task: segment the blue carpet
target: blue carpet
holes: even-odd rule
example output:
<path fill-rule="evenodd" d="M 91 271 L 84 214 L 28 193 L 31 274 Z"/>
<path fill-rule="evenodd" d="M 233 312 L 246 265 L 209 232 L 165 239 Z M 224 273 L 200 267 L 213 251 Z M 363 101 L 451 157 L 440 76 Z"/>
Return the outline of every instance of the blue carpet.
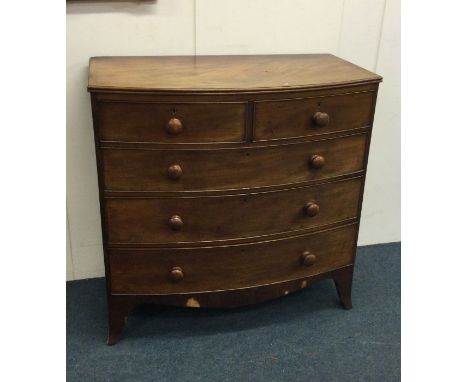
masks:
<path fill-rule="evenodd" d="M 400 242 L 363 247 L 359 247 L 353 285 L 353 309 L 348 311 L 340 307 L 333 281 L 325 280 L 295 294 L 252 307 L 224 311 L 153 306 L 143 306 L 130 315 L 120 343 L 111 347 L 105 344 L 107 332 L 104 278 L 67 282 L 67 381 L 134 381 L 353 381 L 400 381 Z"/>

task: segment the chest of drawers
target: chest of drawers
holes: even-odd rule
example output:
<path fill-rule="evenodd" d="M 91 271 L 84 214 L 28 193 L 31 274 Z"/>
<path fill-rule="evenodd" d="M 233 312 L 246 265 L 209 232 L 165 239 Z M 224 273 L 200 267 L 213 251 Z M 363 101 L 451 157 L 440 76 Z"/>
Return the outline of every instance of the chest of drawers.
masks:
<path fill-rule="evenodd" d="M 90 60 L 88 89 L 91 93 L 98 173 L 108 301 L 109 345 L 117 342 L 129 313 L 138 303 L 155 303 L 194 307 L 237 307 L 287 295 L 324 278 L 334 279 L 342 306 L 351 309 L 351 286 L 371 130 L 378 87 L 381 77 L 331 55 L 311 55 L 159 57 L 95 57 Z"/>

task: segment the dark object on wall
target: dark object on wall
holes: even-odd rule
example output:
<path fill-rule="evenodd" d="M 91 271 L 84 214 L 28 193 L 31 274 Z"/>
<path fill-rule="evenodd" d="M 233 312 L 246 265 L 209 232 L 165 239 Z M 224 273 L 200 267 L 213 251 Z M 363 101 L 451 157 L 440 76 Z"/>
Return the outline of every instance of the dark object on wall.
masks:
<path fill-rule="evenodd" d="M 378 87 L 381 77 L 331 55 L 313 55 L 137 57 L 97 57 L 90 60 L 89 89 L 92 98 L 108 297 L 109 330 L 108 343 L 115 344 L 124 327 L 126 317 L 136 305 L 149 302 L 194 307 L 238 307 L 286 295 L 325 278 L 334 279 L 343 307 L 351 309 L 351 285 L 371 130 Z"/>

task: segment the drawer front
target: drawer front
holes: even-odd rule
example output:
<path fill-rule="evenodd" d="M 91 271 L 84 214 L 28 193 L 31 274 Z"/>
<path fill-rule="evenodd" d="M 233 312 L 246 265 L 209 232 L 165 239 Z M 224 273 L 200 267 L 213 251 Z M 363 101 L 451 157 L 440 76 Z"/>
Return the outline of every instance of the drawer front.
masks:
<path fill-rule="evenodd" d="M 323 273 L 352 263 L 356 237 L 356 226 L 352 225 L 328 231 L 291 238 L 253 244 L 219 247 L 175 249 L 109 249 L 109 257 L 112 293 L 124 293 L 147 294 L 195 292 L 234 289 L 296 279 Z"/>
<path fill-rule="evenodd" d="M 367 134 L 362 134 L 338 139 L 267 147 L 234 149 L 194 150 L 151 150 L 129 149 L 102 149 L 102 157 L 104 189 L 114 191 L 184 191 L 223 190 L 260 187 L 298 183 L 328 178 L 363 170 Z"/>
<path fill-rule="evenodd" d="M 108 237 L 109 244 L 142 244 L 213 241 L 245 238 L 307 229 L 356 217 L 358 213 L 359 200 L 362 178 L 357 178 L 349 180 L 336 182 L 313 187 L 303 187 L 294 189 L 241 195 L 192 197 L 128 198 L 108 198 L 105 203 Z"/>
<path fill-rule="evenodd" d="M 245 135 L 246 103 L 135 103 L 113 102 L 101 102 L 98 107 L 99 136 L 101 140 L 110 141 L 179 143 L 216 142 L 236 142 L 243 141 Z"/>
<path fill-rule="evenodd" d="M 341 131 L 368 126 L 371 122 L 373 106 L 374 92 L 321 97 L 273 101 L 263 101 L 255 103 L 254 136 L 256 140 L 268 140 L 300 137 Z"/>

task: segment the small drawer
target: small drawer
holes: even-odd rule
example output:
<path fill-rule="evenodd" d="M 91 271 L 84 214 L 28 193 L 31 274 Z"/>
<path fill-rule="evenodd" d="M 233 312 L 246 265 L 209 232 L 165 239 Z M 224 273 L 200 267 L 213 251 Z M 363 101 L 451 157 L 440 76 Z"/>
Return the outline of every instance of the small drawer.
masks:
<path fill-rule="evenodd" d="M 115 197 L 106 199 L 105 206 L 109 245 L 162 244 L 208 242 L 247 238 L 273 234 L 297 232 L 357 217 L 362 178 L 354 179 L 319 185 L 278 191 L 221 196 L 179 197 Z"/>
<path fill-rule="evenodd" d="M 367 134 L 361 134 L 341 138 L 318 141 L 261 147 L 225 149 L 193 150 L 155 150 L 106 148 L 102 150 L 103 180 L 105 189 L 113 191 L 163 191 L 167 192 L 186 191 L 226 190 L 285 185 L 324 179 L 356 172 L 363 169 Z"/>
<path fill-rule="evenodd" d="M 241 288 L 264 285 L 278 282 L 298 279 L 322 273 L 352 264 L 356 237 L 356 224 L 327 231 L 290 238 L 258 243 L 219 247 L 154 249 L 109 249 L 109 256 L 112 293 L 156 294 L 163 293 L 178 293 L 212 291 Z"/>
<path fill-rule="evenodd" d="M 303 137 L 348 130 L 368 126 L 371 122 L 374 96 L 374 92 L 359 93 L 321 97 L 255 102 L 254 136 L 255 140 L 268 140 Z"/>
<path fill-rule="evenodd" d="M 97 116 L 100 140 L 107 141 L 183 143 L 238 142 L 243 141 L 245 136 L 246 104 L 242 103 L 140 103 L 118 102 L 100 102 L 97 109 Z"/>

